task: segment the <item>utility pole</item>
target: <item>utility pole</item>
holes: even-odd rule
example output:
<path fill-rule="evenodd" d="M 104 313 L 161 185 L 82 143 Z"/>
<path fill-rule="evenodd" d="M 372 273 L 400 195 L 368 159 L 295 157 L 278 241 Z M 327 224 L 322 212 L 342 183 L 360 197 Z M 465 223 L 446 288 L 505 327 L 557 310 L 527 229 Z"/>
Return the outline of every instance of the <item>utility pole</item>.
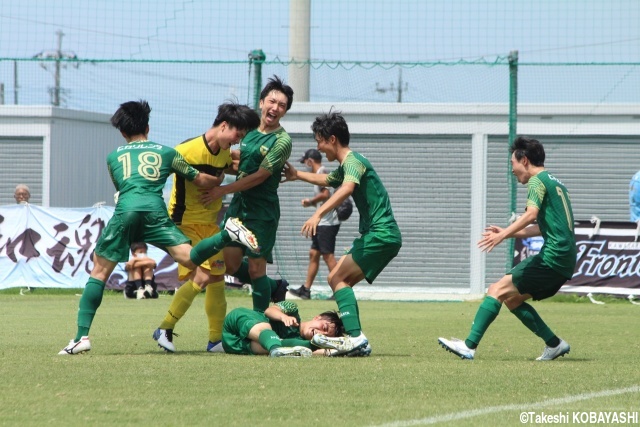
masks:
<path fill-rule="evenodd" d="M 295 91 L 296 102 L 308 102 L 310 99 L 310 64 L 300 64 L 300 62 L 310 61 L 310 32 L 311 0 L 290 0 L 289 15 L 289 57 L 298 64 L 290 63 L 288 67 L 288 83 Z"/>
<path fill-rule="evenodd" d="M 397 91 L 397 102 L 400 103 L 402 102 L 402 94 L 408 90 L 408 83 L 404 82 L 403 84 L 402 75 L 402 68 L 399 68 L 399 74 L 397 88 L 395 87 L 393 81 L 389 86 L 385 87 L 380 87 L 376 81 L 376 91 L 380 93 L 393 92 Z"/>
<path fill-rule="evenodd" d="M 14 104 L 17 105 L 18 103 L 18 88 L 19 90 L 18 81 L 18 70 L 17 61 L 13 60 L 14 70 Z"/>
<path fill-rule="evenodd" d="M 62 51 L 62 38 L 65 34 L 60 30 L 56 31 L 57 39 L 57 49 L 54 51 L 44 51 L 37 54 L 32 58 L 55 59 L 53 76 L 54 74 L 54 87 L 48 89 L 51 97 L 51 104 L 55 106 L 60 106 L 65 90 L 61 86 L 61 68 L 66 68 L 66 64 L 62 64 L 62 60 L 77 59 L 77 55 L 73 52 L 66 52 Z M 44 62 L 39 65 L 45 70 L 49 71 L 49 62 Z M 75 63 L 73 66 L 78 69 L 79 64 Z"/>

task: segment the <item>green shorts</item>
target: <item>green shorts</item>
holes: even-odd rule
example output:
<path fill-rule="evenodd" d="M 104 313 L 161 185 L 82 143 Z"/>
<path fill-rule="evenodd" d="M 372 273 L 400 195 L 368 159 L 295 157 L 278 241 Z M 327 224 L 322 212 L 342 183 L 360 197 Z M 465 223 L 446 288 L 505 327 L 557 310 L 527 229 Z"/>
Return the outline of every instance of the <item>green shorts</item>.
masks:
<path fill-rule="evenodd" d="M 540 255 L 527 258 L 514 267 L 508 274 L 511 274 L 513 283 L 521 294 L 531 294 L 534 300 L 540 300 L 548 298 L 556 294 L 561 287 L 568 279 L 554 270 L 545 263 Z"/>
<path fill-rule="evenodd" d="M 259 251 L 255 252 L 249 250 L 242 244 L 235 242 L 230 243 L 228 246 L 239 247 L 243 249 L 246 256 L 253 258 L 265 258 L 268 263 L 273 263 L 272 252 L 275 244 L 280 215 L 278 203 L 269 209 L 262 208 L 257 202 L 250 210 L 249 205 L 250 202 L 240 197 L 234 200 L 226 211 L 224 221 L 230 218 L 235 217 L 240 219 L 245 227 L 249 229 L 257 238 L 259 246 Z"/>
<path fill-rule="evenodd" d="M 125 262 L 129 260 L 130 245 L 135 242 L 146 242 L 166 251 L 166 248 L 190 242 L 189 238 L 184 235 L 170 219 L 165 211 L 158 212 L 125 212 L 113 215 L 106 226 L 102 231 L 95 248 L 96 254 L 112 262 Z"/>
<path fill-rule="evenodd" d="M 353 244 L 347 254 L 351 254 L 354 261 L 364 273 L 366 281 L 371 284 L 393 258 L 397 256 L 402 245 L 401 237 L 399 232 L 391 234 L 387 233 L 382 234 L 370 231 L 364 234 L 353 242 Z"/>
<path fill-rule="evenodd" d="M 251 340 L 247 338 L 251 329 L 256 325 L 260 323 L 269 323 L 268 319 L 264 314 L 247 308 L 242 307 L 231 310 L 226 316 L 223 323 L 222 341 L 222 345 L 226 353 L 233 354 L 237 354 L 250 355 L 254 354 L 251 350 Z"/>

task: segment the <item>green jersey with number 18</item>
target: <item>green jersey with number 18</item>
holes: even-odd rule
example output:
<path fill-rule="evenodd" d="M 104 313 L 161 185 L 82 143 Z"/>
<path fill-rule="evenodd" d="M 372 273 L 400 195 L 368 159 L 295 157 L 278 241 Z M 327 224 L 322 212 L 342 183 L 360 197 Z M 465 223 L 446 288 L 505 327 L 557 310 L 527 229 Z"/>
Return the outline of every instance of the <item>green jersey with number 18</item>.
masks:
<path fill-rule="evenodd" d="M 107 163 L 110 176 L 119 194 L 116 206 L 115 213 L 138 211 L 142 212 L 163 211 L 167 210 L 163 197 L 163 189 L 167 179 L 173 172 L 189 181 L 193 181 L 199 172 L 189 165 L 175 149 L 148 141 L 141 142 L 136 141 L 118 147 L 107 156 Z"/>
<path fill-rule="evenodd" d="M 544 170 L 528 180 L 528 189 L 527 207 L 531 206 L 539 209 L 537 220 L 544 242 L 540 254 L 545 263 L 560 274 L 569 279 L 572 277 L 575 268 L 577 251 L 575 242 L 574 225 L 574 219 L 569 195 L 563 183 L 547 171 Z"/>

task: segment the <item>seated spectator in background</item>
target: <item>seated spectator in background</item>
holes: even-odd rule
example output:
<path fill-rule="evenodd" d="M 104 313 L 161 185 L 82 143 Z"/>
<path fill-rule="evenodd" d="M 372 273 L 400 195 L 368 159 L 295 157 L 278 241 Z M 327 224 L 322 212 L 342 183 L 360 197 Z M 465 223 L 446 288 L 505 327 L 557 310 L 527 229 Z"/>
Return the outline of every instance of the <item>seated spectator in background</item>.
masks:
<path fill-rule="evenodd" d="M 30 191 L 28 186 L 24 184 L 18 184 L 15 189 L 14 196 L 15 199 L 17 204 L 28 203 L 30 198 Z"/>
<path fill-rule="evenodd" d="M 156 262 L 147 256 L 148 246 L 143 242 L 136 242 L 131 245 L 131 251 L 132 257 L 125 265 L 125 269 L 128 273 L 128 279 L 125 288 L 125 298 L 135 298 L 139 299 L 154 298 L 158 298 L 157 287 L 154 280 L 154 270 L 156 267 Z"/>
<path fill-rule="evenodd" d="M 630 183 L 629 192 L 630 217 L 630 221 L 636 223 L 640 218 L 640 170 L 632 178 Z"/>

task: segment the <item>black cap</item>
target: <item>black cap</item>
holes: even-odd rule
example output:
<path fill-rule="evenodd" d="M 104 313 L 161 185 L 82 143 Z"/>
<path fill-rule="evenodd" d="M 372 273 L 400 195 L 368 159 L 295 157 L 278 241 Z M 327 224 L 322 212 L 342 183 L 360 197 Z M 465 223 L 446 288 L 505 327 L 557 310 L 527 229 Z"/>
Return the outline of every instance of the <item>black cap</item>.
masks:
<path fill-rule="evenodd" d="M 299 163 L 304 163 L 307 159 L 311 159 L 315 161 L 321 161 L 322 159 L 321 153 L 318 150 L 314 149 L 310 149 L 305 152 L 304 156 L 299 159 Z"/>

